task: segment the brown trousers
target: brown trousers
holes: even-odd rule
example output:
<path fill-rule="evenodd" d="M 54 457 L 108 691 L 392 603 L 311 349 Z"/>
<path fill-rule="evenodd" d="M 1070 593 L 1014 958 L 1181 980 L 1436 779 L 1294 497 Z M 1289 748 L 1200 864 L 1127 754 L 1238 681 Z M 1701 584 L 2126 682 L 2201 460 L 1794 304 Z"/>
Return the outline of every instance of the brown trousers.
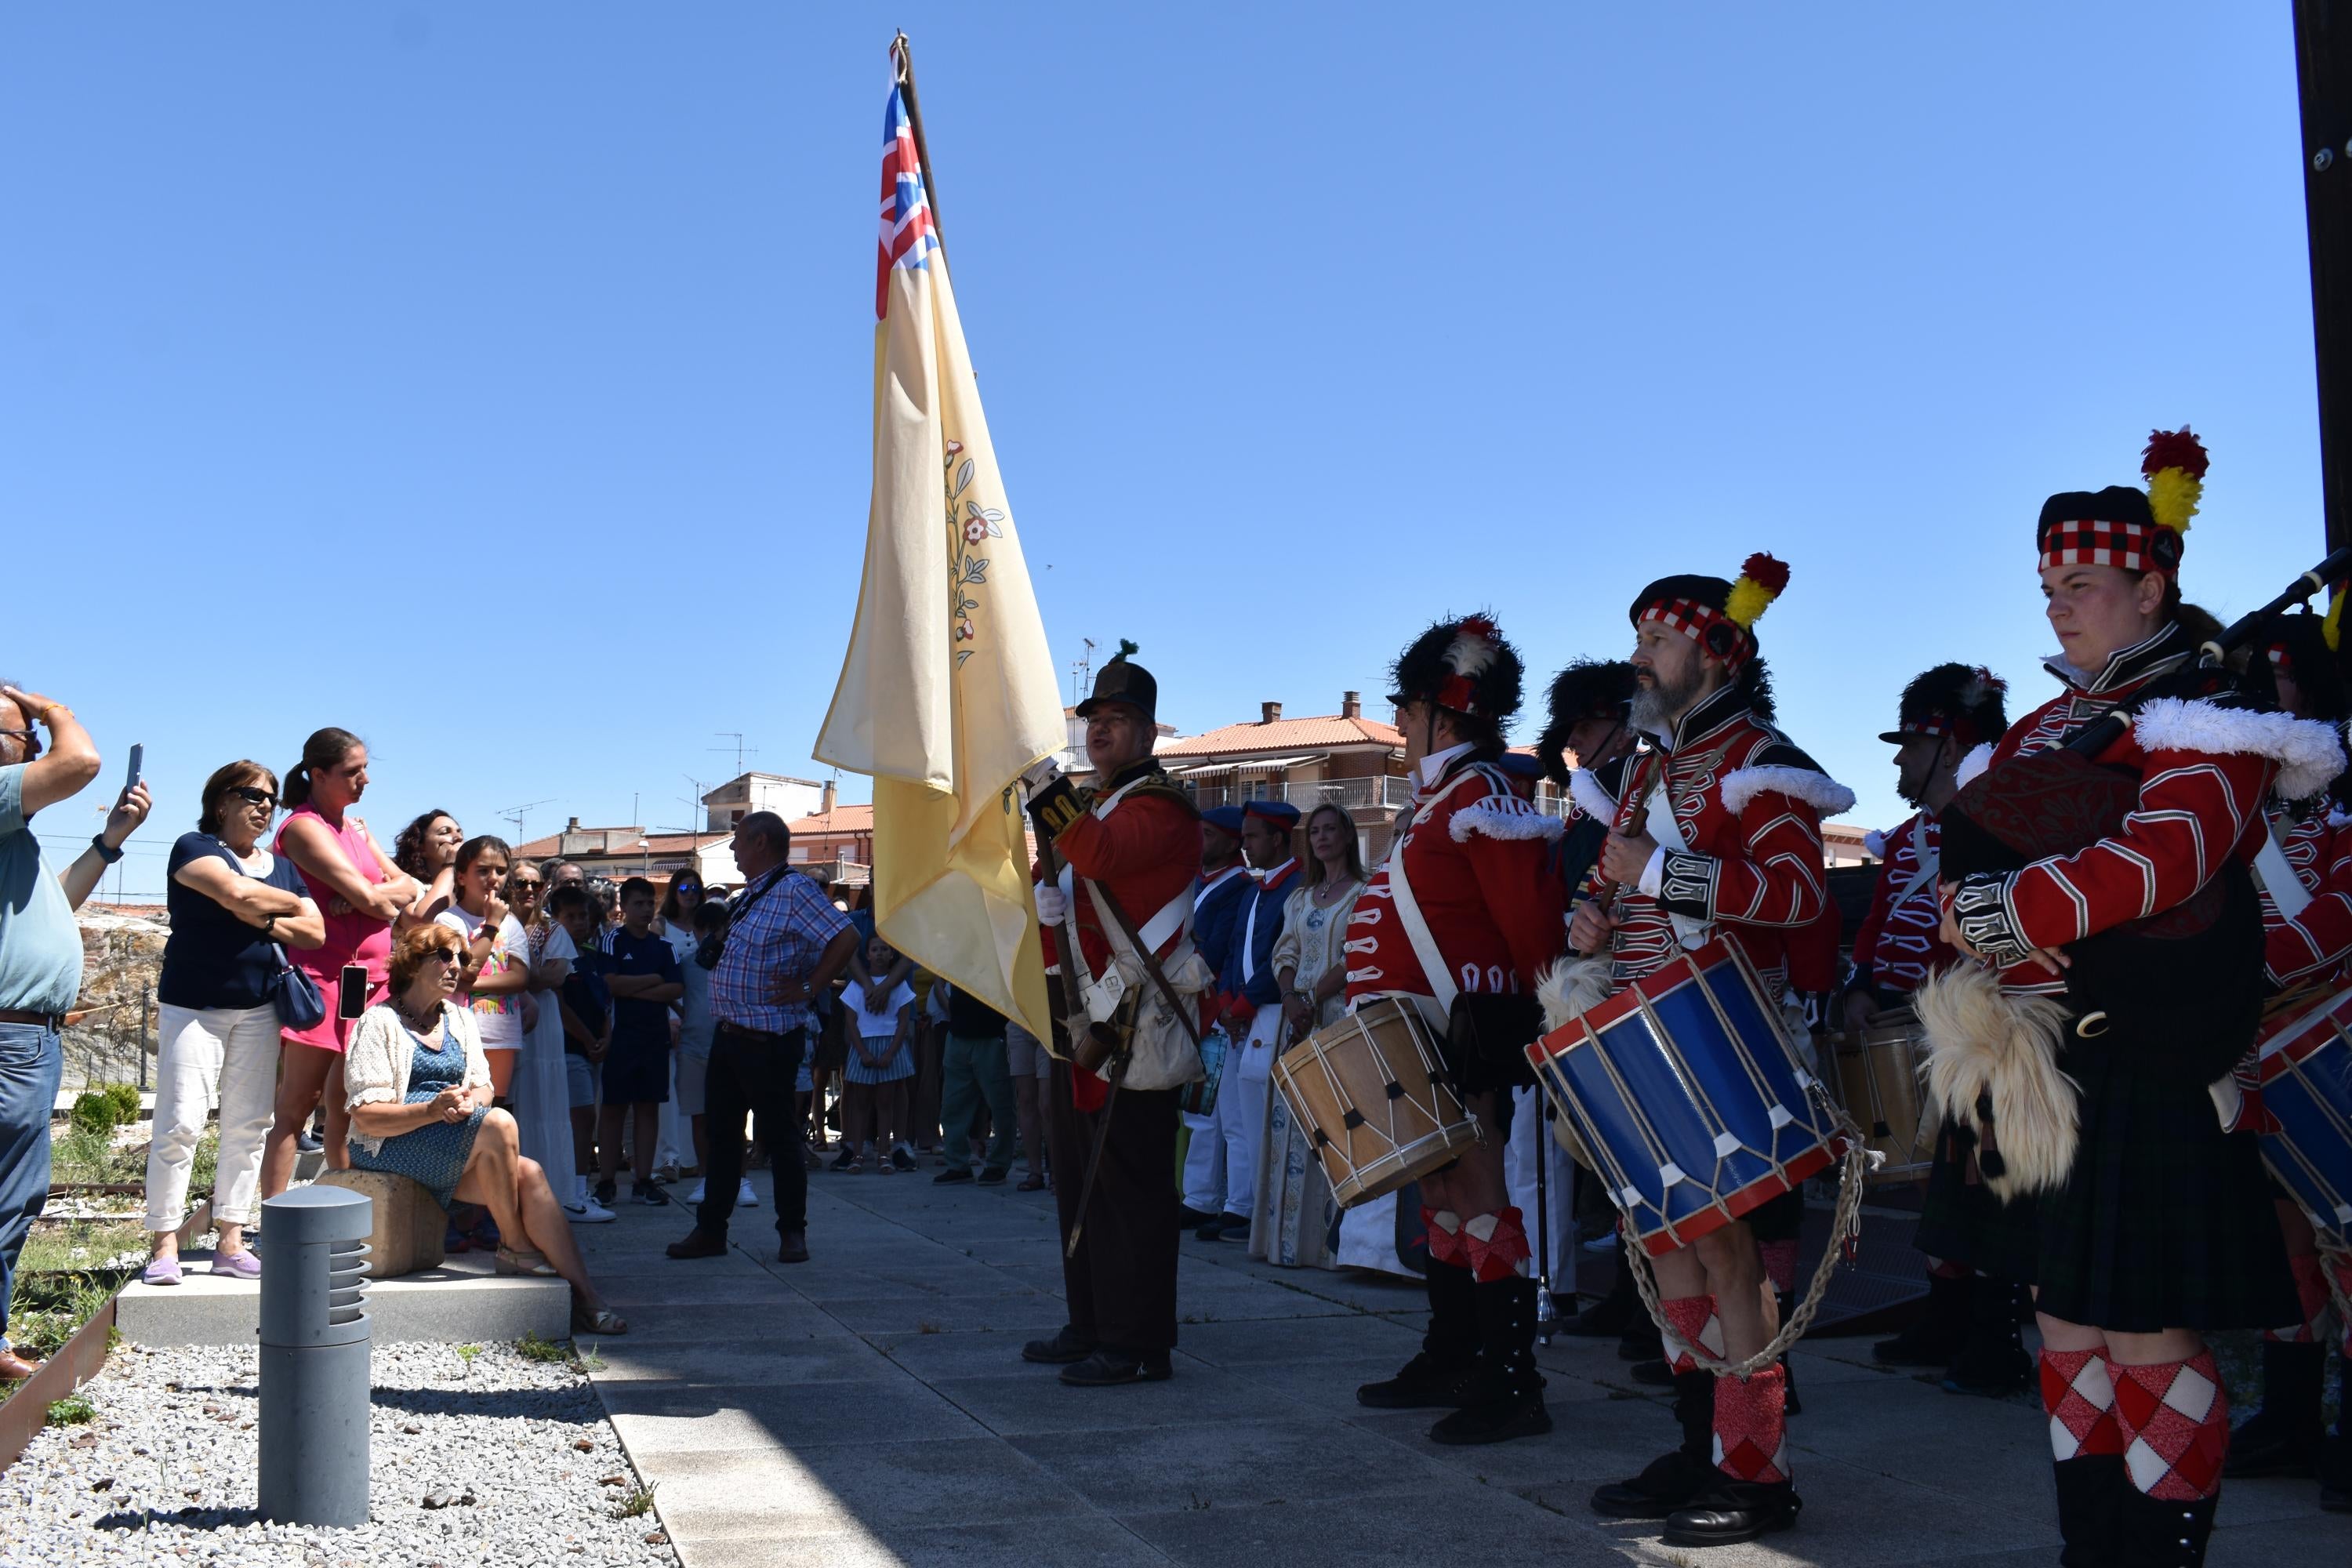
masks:
<path fill-rule="evenodd" d="M 1118 1090 L 1107 1112 L 1081 1113 L 1073 1103 L 1071 1066 L 1055 1060 L 1045 1121 L 1064 1246 L 1077 1222 L 1086 1177 L 1103 1115 L 1111 1118 L 1078 1248 L 1063 1260 L 1070 1325 L 1084 1340 L 1131 1353 L 1168 1351 L 1175 1346 L 1179 1234 L 1174 1181 L 1178 1090 Z"/>

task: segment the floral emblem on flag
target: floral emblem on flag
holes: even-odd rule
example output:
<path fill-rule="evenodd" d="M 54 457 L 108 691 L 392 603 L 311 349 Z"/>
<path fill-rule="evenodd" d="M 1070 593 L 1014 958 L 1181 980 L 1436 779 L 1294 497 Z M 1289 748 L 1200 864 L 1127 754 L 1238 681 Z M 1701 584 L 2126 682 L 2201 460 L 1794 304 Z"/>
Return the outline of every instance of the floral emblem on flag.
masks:
<path fill-rule="evenodd" d="M 950 537 L 950 579 L 952 630 L 956 643 L 974 643 L 980 633 L 972 615 L 983 608 L 971 591 L 986 585 L 989 559 L 980 552 L 991 538 L 1003 538 L 1003 510 L 984 506 L 968 494 L 977 474 L 976 460 L 965 455 L 962 442 L 949 439 L 944 456 L 946 518 Z M 976 649 L 963 647 L 954 656 L 959 669 Z"/>

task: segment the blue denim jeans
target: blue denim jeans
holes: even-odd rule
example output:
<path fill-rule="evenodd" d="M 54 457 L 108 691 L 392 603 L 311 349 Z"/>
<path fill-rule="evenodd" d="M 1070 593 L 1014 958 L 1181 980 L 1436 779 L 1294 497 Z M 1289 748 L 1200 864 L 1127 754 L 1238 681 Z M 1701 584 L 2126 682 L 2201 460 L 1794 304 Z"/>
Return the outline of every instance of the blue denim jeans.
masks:
<path fill-rule="evenodd" d="M 0 1024 L 0 1351 L 10 1348 L 5 1331 L 17 1261 L 32 1222 L 43 1212 L 51 1175 L 50 1119 L 62 1076 L 61 1041 L 58 1032 L 38 1025 Z"/>

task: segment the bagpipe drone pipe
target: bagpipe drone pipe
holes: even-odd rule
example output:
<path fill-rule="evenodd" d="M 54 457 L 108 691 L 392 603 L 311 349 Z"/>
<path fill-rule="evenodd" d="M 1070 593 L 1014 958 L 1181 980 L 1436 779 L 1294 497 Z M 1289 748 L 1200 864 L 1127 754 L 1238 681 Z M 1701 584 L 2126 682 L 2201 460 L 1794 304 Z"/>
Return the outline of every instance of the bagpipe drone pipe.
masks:
<path fill-rule="evenodd" d="M 2232 858 L 2186 901 L 2148 917 L 2115 926 L 2066 948 L 2065 1004 L 2076 1033 L 2088 1039 L 2110 1031 L 2207 1082 L 2231 1070 L 2254 1037 L 2263 993 L 2263 938 L 2258 898 L 2247 869 Z M 2227 668 L 2226 658 L 2277 615 L 2352 571 L 2350 546 L 2303 574 L 2275 599 L 2201 643 L 2198 662 L 2158 679 L 2051 749 L 1998 762 L 1965 786 L 1939 816 L 1941 879 L 1948 884 L 1974 874 L 2015 871 L 2037 860 L 2074 853 L 2120 832 L 2137 804 L 2142 777 L 2137 768 L 2099 760 L 2127 733 L 2137 708 L 2157 698 L 2217 700 L 2225 705 L 2255 706 L 2261 699 Z"/>

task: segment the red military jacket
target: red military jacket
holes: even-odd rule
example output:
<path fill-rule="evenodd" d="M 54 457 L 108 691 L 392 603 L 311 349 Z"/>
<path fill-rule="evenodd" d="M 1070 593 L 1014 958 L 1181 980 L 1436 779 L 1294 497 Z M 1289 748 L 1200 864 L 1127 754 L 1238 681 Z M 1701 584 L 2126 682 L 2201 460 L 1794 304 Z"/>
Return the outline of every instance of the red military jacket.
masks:
<path fill-rule="evenodd" d="M 1882 866 L 1868 911 L 1855 933 L 1853 949 L 1856 967 L 1847 987 L 1906 997 L 1930 975 L 1957 963 L 1958 954 L 1939 934 L 1941 913 L 1937 874 L 1938 826 L 1934 816 L 1922 810 L 1886 835 L 1880 848 Z"/>
<path fill-rule="evenodd" d="M 2189 899 L 2231 858 L 2251 863 L 2267 828 L 2261 806 L 2274 786 L 2287 798 L 2316 793 L 2342 768 L 2342 751 L 2328 727 L 2280 713 L 2220 707 L 2209 700 L 2158 697 L 2137 710 L 2131 728 L 2095 760 L 2140 774 L 2138 803 L 2117 833 L 2071 853 L 2046 858 L 2012 873 L 1977 876 L 1946 885 L 1941 895 L 1971 945 L 2000 966 L 2003 989 L 2021 994 L 2060 994 L 2065 984 L 2023 954 L 2032 948 L 2058 949 L 2115 926 L 2172 909 Z M 2097 674 L 2085 674 L 2055 657 L 2045 664 L 2068 689 L 2016 722 L 1988 752 L 1981 747 L 1961 765 L 1963 788 L 1984 766 L 2048 749 L 2195 657 L 2188 633 L 2169 626 L 2152 638 L 2117 653 Z"/>
<path fill-rule="evenodd" d="M 1520 797 L 1503 770 L 1462 748 L 1424 761 L 1416 781 L 1414 808 L 1402 836 L 1356 902 L 1345 944 L 1347 993 L 1350 1005 L 1388 994 L 1420 998 L 1425 1013 L 1440 1010 L 1441 988 L 1428 977 L 1398 912 L 1391 869 L 1399 862 L 1454 992 L 1533 994 L 1538 975 L 1565 948 L 1566 889 L 1549 866 L 1549 845 L 1565 826 Z M 1436 764 L 1434 782 L 1423 782 L 1432 763 Z"/>
<path fill-rule="evenodd" d="M 1082 953 L 1090 974 L 1101 976 L 1114 951 L 1104 932 L 1108 919 L 1097 909 L 1084 882 L 1098 882 L 1140 931 L 1171 900 L 1189 898 L 1200 868 L 1202 835 L 1197 810 L 1153 761 L 1135 764 L 1080 796 L 1088 810 L 1054 839 L 1054 847 L 1074 873 L 1071 898 Z M 1165 957 L 1181 936 L 1181 930 L 1158 942 L 1155 955 Z M 1048 963 L 1057 962 L 1056 931 L 1046 931 Z"/>
<path fill-rule="evenodd" d="M 1711 694 L 1685 715 L 1669 743 L 1653 738 L 1604 778 L 1580 769 L 1570 782 L 1579 812 L 1600 816 L 1619 831 L 1640 832 L 1645 810 L 1648 835 L 1662 845 L 1640 888 L 1620 888 L 1612 913 L 1619 922 L 1612 947 L 1612 976 L 1620 985 L 1654 972 L 1680 951 L 1696 948 L 1718 933 L 1737 944 L 1777 995 L 1786 977 L 1792 942 L 1829 909 L 1820 818 L 1851 808 L 1854 797 L 1765 719 L 1750 710 L 1735 687 Z M 1669 820 L 1685 847 L 1670 849 Z M 1602 886 L 1597 865 L 1591 890 Z"/>
<path fill-rule="evenodd" d="M 2267 889 L 2260 897 L 2265 932 L 2266 978 L 2275 990 L 2301 982 L 2333 979 L 2352 957 L 2352 834 L 2347 820 L 2327 810 L 2315 810 L 2297 818 L 2275 802 L 2269 815 L 2285 860 L 2312 899 L 2292 921 L 2283 917 Z"/>

